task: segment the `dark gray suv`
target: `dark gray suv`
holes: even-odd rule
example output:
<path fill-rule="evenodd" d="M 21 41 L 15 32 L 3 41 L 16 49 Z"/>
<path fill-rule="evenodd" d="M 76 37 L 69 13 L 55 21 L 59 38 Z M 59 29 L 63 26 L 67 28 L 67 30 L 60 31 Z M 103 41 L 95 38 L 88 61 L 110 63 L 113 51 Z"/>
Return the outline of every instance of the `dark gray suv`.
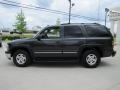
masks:
<path fill-rule="evenodd" d="M 9 43 L 8 42 L 7 51 L 5 52 L 9 59 L 13 58 L 13 60 L 14 64 L 21 67 L 29 65 L 30 63 L 34 61 L 35 62 L 81 62 L 83 66 L 91 68 L 97 67 L 100 63 L 101 62 L 101 58 L 104 57 L 114 56 L 116 52 L 113 50 L 114 44 L 112 35 L 109 30 L 109 29 L 102 25 L 95 23 L 80 23 L 75 24 L 62 24 L 58 26 L 47 26 L 34 37 L 29 39 L 22 39 L 13 41 Z"/>

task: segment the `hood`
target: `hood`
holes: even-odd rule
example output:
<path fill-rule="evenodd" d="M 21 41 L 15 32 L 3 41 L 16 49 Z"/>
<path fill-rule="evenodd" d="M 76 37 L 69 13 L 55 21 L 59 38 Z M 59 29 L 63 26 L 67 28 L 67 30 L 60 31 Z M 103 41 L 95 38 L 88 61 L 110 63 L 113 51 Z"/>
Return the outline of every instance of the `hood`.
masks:
<path fill-rule="evenodd" d="M 32 42 L 36 39 L 31 38 L 28 38 L 24 39 L 20 39 L 14 40 L 8 43 L 13 44 L 24 44 L 30 42 Z"/>

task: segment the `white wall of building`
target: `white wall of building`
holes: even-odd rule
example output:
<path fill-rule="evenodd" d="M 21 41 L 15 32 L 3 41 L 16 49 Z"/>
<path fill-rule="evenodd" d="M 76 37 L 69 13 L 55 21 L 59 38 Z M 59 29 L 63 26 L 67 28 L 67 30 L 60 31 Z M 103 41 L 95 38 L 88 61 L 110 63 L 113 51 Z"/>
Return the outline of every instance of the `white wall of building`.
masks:
<path fill-rule="evenodd" d="M 111 28 L 112 35 L 113 34 L 115 34 L 113 33 L 118 34 L 120 33 L 120 7 L 118 7 L 116 8 L 110 9 L 109 16 L 111 26 L 110 24 Z"/>

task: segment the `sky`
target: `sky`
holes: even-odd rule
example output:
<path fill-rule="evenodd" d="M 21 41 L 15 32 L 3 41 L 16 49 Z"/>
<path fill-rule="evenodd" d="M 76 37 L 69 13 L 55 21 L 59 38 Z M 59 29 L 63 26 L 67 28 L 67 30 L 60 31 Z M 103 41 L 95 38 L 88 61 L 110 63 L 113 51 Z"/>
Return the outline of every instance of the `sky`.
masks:
<path fill-rule="evenodd" d="M 44 10 L 38 9 L 40 10 L 26 9 L 28 8 L 16 7 L 12 6 L 4 5 L 0 3 L 0 28 L 4 28 L 2 27 L 9 28 L 14 28 L 13 25 L 14 25 L 16 21 L 16 17 L 17 15 L 21 10 L 22 9 L 25 15 L 26 20 L 27 24 L 27 28 L 31 29 L 31 28 L 35 26 L 39 26 L 43 27 L 48 25 L 52 25 L 56 24 L 56 20 L 59 18 L 61 23 L 68 23 L 68 15 L 58 14 L 48 12 Z M 120 0 L 72 0 L 72 3 L 76 4 L 72 7 L 72 14 L 83 16 L 99 19 L 98 21 L 90 20 L 84 18 L 76 17 L 71 17 L 71 22 L 76 23 L 85 23 L 89 22 L 91 23 L 96 22 L 104 24 L 105 10 L 105 8 L 111 8 L 120 6 Z M 24 4 L 36 6 L 45 8 L 49 9 L 62 11 L 64 12 L 68 12 L 69 10 L 69 4 L 68 0 L 10 0 L 16 2 L 17 2 L 21 5 L 19 6 L 24 6 Z M 4 0 L 0 0 L 0 2 L 7 2 Z"/>

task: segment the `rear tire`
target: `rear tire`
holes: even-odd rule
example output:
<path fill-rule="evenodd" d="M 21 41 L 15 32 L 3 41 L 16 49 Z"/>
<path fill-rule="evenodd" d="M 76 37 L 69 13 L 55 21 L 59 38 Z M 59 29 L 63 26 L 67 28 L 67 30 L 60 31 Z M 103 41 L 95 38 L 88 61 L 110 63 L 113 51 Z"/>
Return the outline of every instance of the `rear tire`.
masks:
<path fill-rule="evenodd" d="M 24 67 L 28 66 L 31 62 L 31 59 L 29 54 L 27 54 L 29 53 L 23 50 L 17 50 L 13 55 L 13 61 L 16 66 L 20 67 Z"/>
<path fill-rule="evenodd" d="M 101 61 L 100 54 L 95 50 L 87 50 L 89 51 L 85 51 L 83 54 L 82 59 L 82 64 L 84 67 L 91 68 L 95 68 L 99 65 Z"/>

